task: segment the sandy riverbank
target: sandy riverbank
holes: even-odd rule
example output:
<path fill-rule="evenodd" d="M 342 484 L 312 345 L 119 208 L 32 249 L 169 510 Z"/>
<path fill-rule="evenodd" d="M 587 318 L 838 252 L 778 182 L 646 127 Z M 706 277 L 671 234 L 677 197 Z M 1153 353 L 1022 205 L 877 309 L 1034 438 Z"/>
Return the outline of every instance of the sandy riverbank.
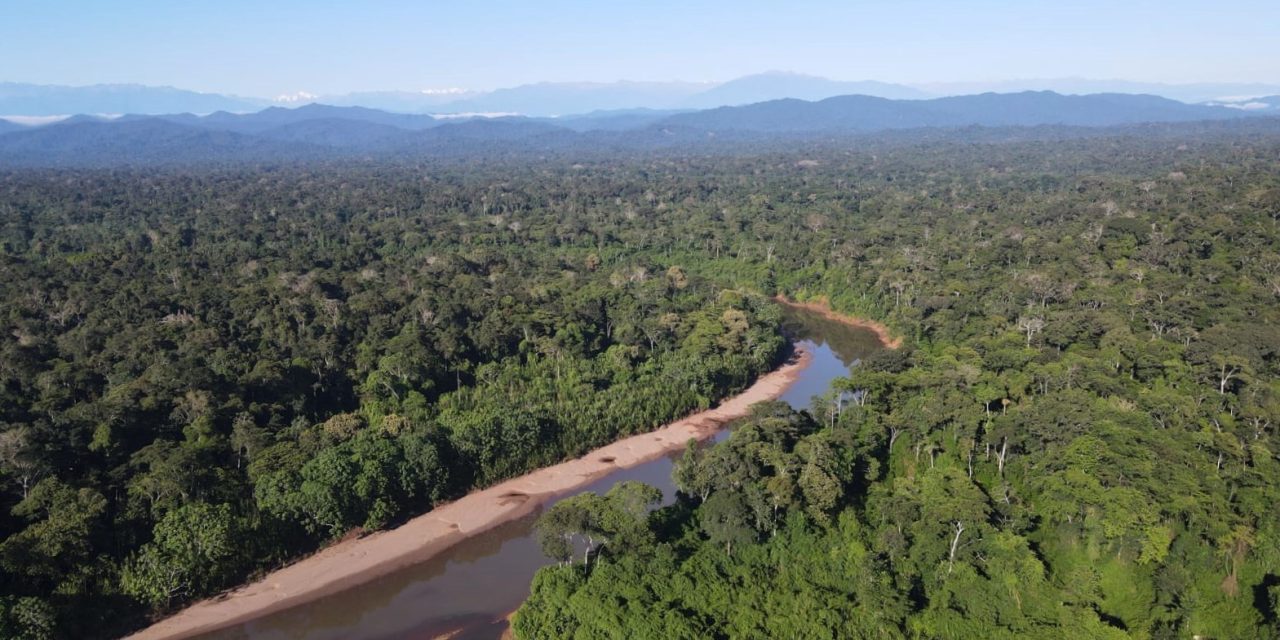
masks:
<path fill-rule="evenodd" d="M 648 433 L 630 437 L 593 451 L 583 457 L 547 467 L 470 494 L 416 518 L 395 529 L 337 543 L 238 589 L 197 603 L 129 637 L 135 639 L 184 638 L 230 626 L 356 586 L 411 564 L 422 562 L 465 538 L 524 516 L 555 497 L 585 485 L 617 469 L 633 467 L 684 447 L 690 438 L 702 440 L 714 434 L 726 422 L 745 416 L 753 404 L 780 397 L 809 363 L 812 355 L 800 350 L 783 366 L 765 375 L 745 391 L 723 402 L 717 407 L 679 420 Z"/>

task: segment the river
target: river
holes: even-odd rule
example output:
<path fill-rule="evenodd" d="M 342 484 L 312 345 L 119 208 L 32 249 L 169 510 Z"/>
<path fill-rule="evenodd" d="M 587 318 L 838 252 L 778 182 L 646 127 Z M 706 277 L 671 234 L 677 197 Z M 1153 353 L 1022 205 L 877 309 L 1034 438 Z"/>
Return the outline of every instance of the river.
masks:
<path fill-rule="evenodd" d="M 506 628 L 505 615 L 517 608 L 527 595 L 535 571 L 550 561 L 542 555 L 532 531 L 537 512 L 524 518 L 508 522 L 463 541 L 428 560 L 333 595 L 202 636 L 211 640 L 279 640 L 301 638 L 320 640 L 378 640 L 394 638 L 428 639 L 448 634 L 456 640 L 498 639 Z M 825 392 L 833 379 L 845 375 L 860 357 L 884 347 L 874 332 L 841 323 L 805 310 L 784 306 L 787 332 L 797 344 L 812 353 L 812 360 L 781 399 L 797 409 L 809 408 L 813 396 Z M 603 493 L 619 481 L 636 480 L 661 488 L 668 502 L 675 497 L 671 474 L 677 453 L 628 469 L 621 469 L 579 490 Z M 716 436 L 719 440 L 727 435 L 727 429 Z"/>

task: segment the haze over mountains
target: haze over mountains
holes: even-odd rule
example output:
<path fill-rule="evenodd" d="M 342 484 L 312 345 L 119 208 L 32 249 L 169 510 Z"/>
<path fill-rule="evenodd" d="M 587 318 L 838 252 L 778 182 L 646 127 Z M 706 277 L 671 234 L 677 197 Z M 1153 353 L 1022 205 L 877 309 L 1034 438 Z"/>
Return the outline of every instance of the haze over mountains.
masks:
<path fill-rule="evenodd" d="M 302 92 L 269 98 L 230 96 L 172 88 L 125 84 L 73 87 L 0 82 L 0 116 L 38 117 L 78 114 L 169 114 L 173 113 L 252 112 L 271 106 L 296 107 L 315 103 L 342 106 L 360 106 L 394 112 L 448 114 L 505 114 L 548 117 L 605 110 L 655 109 L 660 110 L 689 110 L 742 105 L 786 98 L 814 101 L 841 95 L 862 95 L 894 99 L 922 99 L 989 92 L 1007 93 L 1031 90 L 1051 90 L 1062 94 L 1131 93 L 1151 94 L 1190 103 L 1213 102 L 1234 104 L 1261 96 L 1280 94 L 1280 85 L 1253 83 L 1206 83 L 1177 85 L 1109 80 L 1061 79 L 926 84 L 915 86 L 873 81 L 848 82 L 789 72 L 767 72 L 719 83 L 663 82 L 562 83 L 547 82 L 486 91 L 459 89 L 360 92 L 338 95 L 314 95 Z"/>
<path fill-rule="evenodd" d="M 263 101 L 190 91 L 168 87 L 158 87 L 130 84 L 104 84 L 79 87 L 0 82 L 0 116 L 50 116 L 80 114 L 113 114 L 136 113 L 151 114 L 188 112 L 209 113 L 220 110 L 233 111 L 259 110 L 266 105 Z"/>
<path fill-rule="evenodd" d="M 1113 79 L 1055 78 L 1000 81 L 992 82 L 946 82 L 918 85 L 919 89 L 938 96 L 971 94 L 986 92 L 1051 91 L 1066 94 L 1122 93 L 1155 95 L 1187 103 L 1234 102 L 1260 96 L 1280 94 L 1280 85 L 1263 83 L 1233 83 L 1211 82 L 1176 84 L 1145 82 Z"/>
<path fill-rule="evenodd" d="M 693 113 L 673 115 L 665 123 L 719 131 L 736 130 L 770 132 L 838 131 L 869 131 L 931 127 L 987 126 L 992 127 L 1056 125 L 1094 127 L 1151 122 L 1179 122 L 1236 118 L 1241 114 L 1225 108 L 1186 104 L 1151 95 L 1103 94 L 1067 96 L 1051 92 L 1023 92 L 1008 94 L 991 93 L 926 100 L 891 100 L 861 95 L 839 96 L 816 102 L 779 100 L 738 107 L 725 107 Z"/>
<path fill-rule="evenodd" d="M 177 163 L 315 159 L 360 156 L 397 157 L 524 152 L 620 150 L 804 140 L 905 130 L 948 132 L 965 128 L 1108 127 L 1146 123 L 1247 122 L 1280 127 L 1280 120 L 1257 110 L 1183 103 L 1151 95 L 1103 94 L 1070 97 L 1050 92 L 1024 92 L 1011 94 L 984 94 L 922 100 L 895 100 L 864 95 L 839 96 L 815 101 L 788 99 L 694 111 L 625 110 L 555 118 L 504 117 L 492 118 L 462 118 L 396 113 L 362 107 L 344 107 L 314 104 L 292 109 L 273 107 L 245 115 L 221 111 L 205 116 L 177 114 L 155 116 L 135 114 L 113 119 L 80 116 L 46 126 L 0 128 L 0 166 L 105 166 Z"/>

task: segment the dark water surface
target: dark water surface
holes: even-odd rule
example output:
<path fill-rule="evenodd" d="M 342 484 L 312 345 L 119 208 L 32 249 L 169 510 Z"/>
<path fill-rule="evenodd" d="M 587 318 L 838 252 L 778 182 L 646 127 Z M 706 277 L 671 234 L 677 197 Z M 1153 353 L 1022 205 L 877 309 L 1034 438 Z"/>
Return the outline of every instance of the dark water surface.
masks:
<path fill-rule="evenodd" d="M 527 517 L 500 525 L 466 540 L 425 561 L 342 592 L 249 622 L 208 634 L 203 638 L 223 640 L 250 639 L 377 640 L 395 638 L 425 639 L 461 629 L 453 638 L 473 640 L 498 638 L 507 626 L 503 617 L 526 599 L 534 572 L 549 561 L 542 555 L 532 531 L 537 512 Z M 845 375 L 858 359 L 883 346 L 872 331 L 848 326 L 804 310 L 785 306 L 787 332 L 797 344 L 813 353 L 813 361 L 781 399 L 799 410 L 809 408 L 812 397 L 825 392 L 833 379 Z M 619 481 L 638 480 L 662 489 L 667 503 L 675 498 L 670 475 L 679 452 L 630 469 L 621 469 L 577 491 L 605 492 Z"/>

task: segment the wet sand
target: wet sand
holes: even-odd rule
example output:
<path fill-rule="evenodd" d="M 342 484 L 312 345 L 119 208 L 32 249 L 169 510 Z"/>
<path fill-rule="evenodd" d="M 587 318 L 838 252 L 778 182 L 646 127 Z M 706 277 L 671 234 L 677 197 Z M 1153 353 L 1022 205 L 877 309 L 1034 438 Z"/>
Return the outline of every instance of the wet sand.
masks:
<path fill-rule="evenodd" d="M 758 379 L 751 387 L 717 406 L 669 424 L 651 432 L 630 437 L 595 450 L 582 457 L 553 465 L 469 494 L 453 502 L 445 504 L 394 529 L 336 543 L 252 583 L 195 604 L 129 637 L 138 640 L 190 637 L 243 622 L 356 586 L 411 564 L 422 562 L 465 538 L 526 515 L 554 497 L 581 487 L 619 468 L 630 468 L 682 449 L 690 439 L 704 440 L 715 434 L 725 423 L 747 415 L 753 404 L 781 397 L 811 360 L 809 352 L 797 351 L 787 363 Z"/>

